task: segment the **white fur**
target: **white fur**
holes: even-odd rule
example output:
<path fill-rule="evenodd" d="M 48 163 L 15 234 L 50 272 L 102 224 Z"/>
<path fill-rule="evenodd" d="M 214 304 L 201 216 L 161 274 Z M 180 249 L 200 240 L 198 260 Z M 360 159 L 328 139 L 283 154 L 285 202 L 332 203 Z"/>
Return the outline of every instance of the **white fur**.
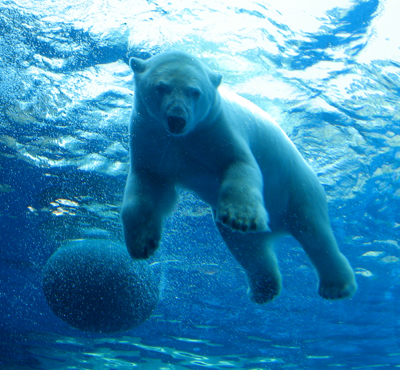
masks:
<path fill-rule="evenodd" d="M 211 206 L 218 229 L 231 252 L 247 272 L 250 298 L 257 303 L 266 303 L 279 294 L 281 287 L 281 277 L 272 241 L 283 234 L 290 234 L 298 240 L 313 263 L 319 278 L 319 294 L 326 299 L 337 299 L 351 297 L 357 289 L 354 274 L 346 258 L 340 253 L 329 223 L 325 193 L 315 174 L 283 131 L 266 113 L 247 100 L 218 87 L 222 76 L 212 71 L 196 58 L 186 53 L 170 52 L 153 57 L 147 61 L 132 58 L 129 63 L 135 74 L 135 103 L 130 124 L 131 166 L 126 187 L 122 211 L 123 230 L 127 247 L 132 257 L 138 259 L 147 258 L 155 252 L 161 240 L 163 219 L 172 211 L 176 200 L 176 187 L 181 186 L 190 189 Z"/>

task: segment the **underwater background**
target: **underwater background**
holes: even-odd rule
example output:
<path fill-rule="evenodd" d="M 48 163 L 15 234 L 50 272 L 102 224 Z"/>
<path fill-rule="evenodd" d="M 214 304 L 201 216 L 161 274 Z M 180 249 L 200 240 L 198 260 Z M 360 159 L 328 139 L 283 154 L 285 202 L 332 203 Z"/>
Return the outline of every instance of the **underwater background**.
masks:
<path fill-rule="evenodd" d="M 268 0 L 264 1 L 126 0 L 0 0 L 0 369 L 229 369 L 359 369 L 400 367 L 400 34 L 399 30 L 400 2 L 396 0 Z M 227 250 L 214 225 L 209 208 L 190 193 L 183 191 L 176 211 L 166 221 L 162 246 L 148 262 L 158 279 L 161 297 L 150 319 L 130 331 L 107 335 L 88 333 L 69 327 L 50 310 L 42 290 L 43 267 L 55 251 L 76 240 L 123 244 L 119 214 L 128 167 L 128 122 L 133 99 L 133 75 L 126 63 L 131 56 L 145 58 L 174 48 L 198 55 L 211 68 L 224 74 L 223 85 L 263 108 L 275 118 L 319 176 L 328 196 L 331 223 L 341 250 L 347 257 L 357 273 L 358 291 L 352 299 L 330 303 L 317 295 L 315 273 L 299 244 L 291 238 L 282 239 L 276 247 L 283 278 L 283 292 L 274 302 L 259 306 L 247 299 L 245 274 Z"/>

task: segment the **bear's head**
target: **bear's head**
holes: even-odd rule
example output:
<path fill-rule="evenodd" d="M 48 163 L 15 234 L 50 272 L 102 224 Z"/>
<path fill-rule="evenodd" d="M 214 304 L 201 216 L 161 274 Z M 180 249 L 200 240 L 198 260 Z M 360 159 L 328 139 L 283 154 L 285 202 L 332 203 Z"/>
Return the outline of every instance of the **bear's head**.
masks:
<path fill-rule="evenodd" d="M 135 92 L 139 111 L 143 106 L 151 116 L 163 125 L 170 134 L 178 136 L 187 134 L 195 129 L 198 123 L 206 121 L 212 109 L 216 109 L 217 99 L 217 89 L 221 82 L 222 75 L 212 71 L 198 59 L 186 53 L 176 51 L 159 54 L 145 61 L 137 58 L 130 58 L 129 63 L 135 75 L 135 81 L 136 87 Z"/>

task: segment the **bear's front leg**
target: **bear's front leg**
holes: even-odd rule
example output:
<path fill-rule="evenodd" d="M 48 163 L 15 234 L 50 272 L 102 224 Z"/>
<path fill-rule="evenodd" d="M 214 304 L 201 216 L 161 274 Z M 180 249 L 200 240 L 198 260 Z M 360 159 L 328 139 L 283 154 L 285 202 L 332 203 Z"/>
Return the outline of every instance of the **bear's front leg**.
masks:
<path fill-rule="evenodd" d="M 146 259 L 153 255 L 158 248 L 162 237 L 162 225 L 164 219 L 172 209 L 177 198 L 174 186 L 167 181 L 151 175 L 130 173 L 126 185 L 123 203 L 121 210 L 121 217 L 125 242 L 130 256 L 135 259 Z"/>
<path fill-rule="evenodd" d="M 264 205 L 263 194 L 263 181 L 261 172 L 257 164 L 251 164 L 244 162 L 235 162 L 229 166 L 223 177 L 219 193 L 219 197 L 217 207 L 217 219 L 218 221 L 236 231 L 247 232 L 256 232 L 271 231 L 268 225 L 269 217 Z"/>

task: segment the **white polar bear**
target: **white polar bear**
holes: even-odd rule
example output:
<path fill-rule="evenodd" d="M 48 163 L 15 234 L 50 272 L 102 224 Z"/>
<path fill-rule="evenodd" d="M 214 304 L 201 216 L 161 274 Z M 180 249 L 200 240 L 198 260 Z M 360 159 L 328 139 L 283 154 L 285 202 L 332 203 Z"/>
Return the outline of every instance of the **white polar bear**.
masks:
<path fill-rule="evenodd" d="M 193 191 L 212 208 L 216 224 L 229 249 L 247 273 L 250 298 L 257 303 L 269 302 L 280 293 L 281 277 L 273 247 L 274 240 L 284 234 L 290 234 L 299 241 L 315 267 L 319 278 L 319 294 L 328 300 L 352 297 L 357 288 L 354 273 L 348 261 L 339 250 L 328 219 L 326 196 L 315 174 L 283 131 L 264 111 L 237 95 L 218 89 L 223 76 L 212 71 L 194 56 L 181 52 L 166 52 L 146 60 L 131 58 L 129 62 L 135 78 L 135 96 L 130 125 L 130 166 L 121 213 L 125 242 L 132 258 L 145 259 L 154 254 L 160 243 L 164 218 L 172 211 L 177 199 L 176 187 L 181 186 Z"/>

